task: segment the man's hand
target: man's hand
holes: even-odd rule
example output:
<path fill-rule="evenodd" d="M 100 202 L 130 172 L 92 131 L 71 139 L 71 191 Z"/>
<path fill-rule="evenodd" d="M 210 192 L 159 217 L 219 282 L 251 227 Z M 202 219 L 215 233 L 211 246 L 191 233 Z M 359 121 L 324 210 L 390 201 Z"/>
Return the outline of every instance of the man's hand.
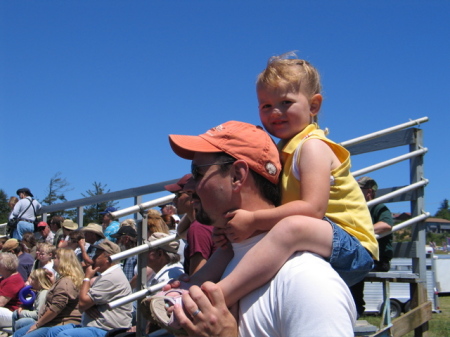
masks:
<path fill-rule="evenodd" d="M 86 269 L 85 272 L 85 277 L 91 279 L 95 276 L 99 268 L 100 267 L 93 268 L 93 267 L 89 265 Z"/>
<path fill-rule="evenodd" d="M 183 299 L 184 309 L 178 304 L 175 304 L 174 312 L 182 327 L 188 332 L 189 336 L 194 336 L 205 337 L 209 336 L 226 337 L 234 337 L 238 335 L 237 324 L 236 320 L 226 306 L 224 297 L 220 287 L 215 284 L 210 282 L 206 282 L 201 287 L 193 286 L 189 289 L 189 293 L 182 294 Z"/>
<path fill-rule="evenodd" d="M 255 213 L 239 209 L 227 213 L 226 218 L 230 219 L 227 224 L 226 233 L 228 239 L 232 242 L 240 242 L 250 237 L 254 232 L 256 228 L 254 214 Z"/>
<path fill-rule="evenodd" d="M 85 250 L 85 239 L 83 238 L 79 240 L 78 241 L 77 243 L 78 245 L 82 251 Z"/>

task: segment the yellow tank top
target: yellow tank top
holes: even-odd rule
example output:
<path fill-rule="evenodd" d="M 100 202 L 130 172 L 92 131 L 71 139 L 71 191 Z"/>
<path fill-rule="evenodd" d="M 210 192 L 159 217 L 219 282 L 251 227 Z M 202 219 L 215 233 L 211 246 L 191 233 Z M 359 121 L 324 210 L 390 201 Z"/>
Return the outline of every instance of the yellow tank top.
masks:
<path fill-rule="evenodd" d="M 376 240 L 370 213 L 363 195 L 358 184 L 350 172 L 351 163 L 350 160 L 350 153 L 343 147 L 327 139 L 323 131 L 319 129 L 317 124 L 311 124 L 300 133 L 287 142 L 281 141 L 278 145 L 280 150 L 283 167 L 281 179 L 282 204 L 301 198 L 300 191 L 300 187 L 301 179 L 295 171 L 297 166 L 292 163 L 295 156 L 298 162 L 301 153 L 300 149 L 304 142 L 310 139 L 319 139 L 325 142 L 332 150 L 341 162 L 340 166 L 330 172 L 330 195 L 326 215 L 331 220 L 351 235 L 357 238 L 361 243 L 372 255 L 374 259 L 378 260 L 379 253 L 377 240 Z"/>

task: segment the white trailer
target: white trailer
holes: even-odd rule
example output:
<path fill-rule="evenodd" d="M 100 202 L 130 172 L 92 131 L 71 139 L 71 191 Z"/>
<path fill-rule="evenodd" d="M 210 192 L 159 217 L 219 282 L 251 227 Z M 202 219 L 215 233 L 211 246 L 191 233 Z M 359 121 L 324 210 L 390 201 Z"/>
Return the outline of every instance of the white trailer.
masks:
<path fill-rule="evenodd" d="M 410 307 L 410 287 L 408 283 L 400 283 L 390 282 L 390 294 L 391 318 L 396 318 L 403 312 L 409 311 Z M 365 308 L 365 314 L 377 314 L 381 313 L 383 305 L 383 291 L 381 282 L 365 282 L 364 293 L 364 299 L 366 303 Z M 437 267 L 434 258 L 427 258 L 427 294 L 428 300 L 432 302 L 433 312 L 440 312 L 439 308 L 437 288 L 436 287 L 436 273 Z M 411 274 L 412 270 L 412 263 L 410 258 L 393 258 L 391 261 L 391 267 L 390 271 L 408 274 Z M 445 271 L 450 269 L 440 269 Z M 446 260 L 450 263 L 450 259 Z"/>

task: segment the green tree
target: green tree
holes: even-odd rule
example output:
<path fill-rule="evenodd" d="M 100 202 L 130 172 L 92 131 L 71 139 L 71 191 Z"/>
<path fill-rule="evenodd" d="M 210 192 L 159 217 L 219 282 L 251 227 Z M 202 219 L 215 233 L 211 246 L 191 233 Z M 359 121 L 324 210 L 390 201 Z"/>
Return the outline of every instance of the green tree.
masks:
<path fill-rule="evenodd" d="M 4 190 L 0 189 L 0 223 L 2 224 L 7 222 L 10 213 L 10 209 L 8 203 L 8 197 Z"/>
<path fill-rule="evenodd" d="M 43 199 L 42 204 L 45 205 L 51 205 L 60 202 L 66 202 L 67 200 L 64 194 L 74 188 L 67 188 L 70 184 L 66 179 L 61 177 L 61 172 L 57 172 L 50 180 L 46 193 L 46 197 Z M 65 210 L 51 213 L 50 217 L 57 215 L 63 216 L 67 218 L 72 218 L 75 214 L 74 210 Z"/>
<path fill-rule="evenodd" d="M 435 213 L 435 217 L 444 219 L 449 220 L 450 220 L 450 214 L 449 203 L 448 199 L 444 199 L 441 204 L 436 214 Z"/>
<path fill-rule="evenodd" d="M 108 207 L 114 207 L 119 203 L 115 201 L 110 201 L 108 202 L 104 202 L 91 205 L 84 208 L 84 212 L 83 223 L 86 224 L 93 222 L 102 224 L 103 215 L 98 214 L 103 211 Z M 85 193 L 87 194 L 82 193 L 82 196 L 86 198 L 104 194 L 108 193 L 111 191 L 106 189 L 107 184 L 103 184 L 99 182 L 93 182 L 93 189 L 87 190 Z"/>

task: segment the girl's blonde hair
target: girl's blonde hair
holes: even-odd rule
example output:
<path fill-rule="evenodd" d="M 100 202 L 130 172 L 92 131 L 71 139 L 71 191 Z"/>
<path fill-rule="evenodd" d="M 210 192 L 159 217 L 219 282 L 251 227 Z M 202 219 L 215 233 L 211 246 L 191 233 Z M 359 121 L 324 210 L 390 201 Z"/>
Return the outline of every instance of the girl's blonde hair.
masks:
<path fill-rule="evenodd" d="M 38 244 L 37 249 L 38 250 L 41 252 L 47 253 L 49 255 L 53 258 L 55 256 L 56 248 L 57 250 L 56 246 L 46 242 L 44 242 Z"/>
<path fill-rule="evenodd" d="M 287 91 L 297 93 L 301 91 L 309 98 L 316 94 L 321 93 L 320 75 L 316 68 L 311 65 L 308 61 L 304 60 L 298 59 L 295 52 L 289 52 L 278 56 L 274 56 L 269 59 L 267 66 L 258 76 L 257 81 L 257 88 L 267 88 L 279 91 Z"/>
<path fill-rule="evenodd" d="M 40 268 L 33 270 L 30 275 L 30 278 L 37 281 L 40 285 L 42 289 L 47 290 L 51 288 L 52 287 L 52 283 L 50 279 L 47 275 L 46 270 L 43 268 Z"/>
<path fill-rule="evenodd" d="M 65 277 L 69 277 L 77 288 L 79 289 L 83 281 L 84 275 L 81 265 L 75 254 L 73 250 L 69 248 L 57 248 L 56 253 L 59 259 L 59 264 L 57 272 L 58 272 L 60 278 Z"/>
<path fill-rule="evenodd" d="M 169 229 L 167 225 L 163 219 L 162 219 L 161 215 L 157 210 L 151 209 L 147 211 L 147 215 L 148 237 L 150 237 L 153 233 L 158 232 L 169 234 Z"/>

